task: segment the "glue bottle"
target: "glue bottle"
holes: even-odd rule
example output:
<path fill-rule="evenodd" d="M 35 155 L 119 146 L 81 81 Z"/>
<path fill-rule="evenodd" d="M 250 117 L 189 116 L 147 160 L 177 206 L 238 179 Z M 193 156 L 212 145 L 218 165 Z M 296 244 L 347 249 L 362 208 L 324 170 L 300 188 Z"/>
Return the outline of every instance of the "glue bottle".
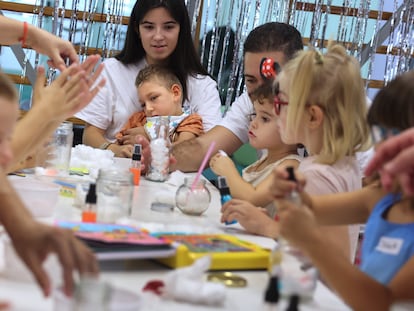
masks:
<path fill-rule="evenodd" d="M 135 186 L 139 185 L 140 181 L 141 171 L 141 154 L 142 146 L 139 144 L 134 144 L 134 146 L 131 163 L 130 171 L 133 175 L 133 183 Z"/>
<path fill-rule="evenodd" d="M 277 305 L 279 301 L 280 297 L 279 286 L 279 279 L 281 275 L 281 268 L 282 254 L 280 245 L 276 245 L 273 249 L 270 255 L 269 260 L 268 273 L 269 271 L 269 279 L 264 298 L 265 302 L 267 305 L 269 310 L 277 310 Z"/>
<path fill-rule="evenodd" d="M 227 184 L 226 177 L 222 176 L 218 176 L 217 183 L 218 188 L 220 193 L 221 199 L 221 204 L 224 205 L 224 204 L 232 199 L 232 197 L 230 193 L 230 190 Z M 226 221 L 225 224 L 228 225 L 237 223 L 237 220 L 234 220 L 230 221 Z"/>
<path fill-rule="evenodd" d="M 90 184 L 88 192 L 86 196 L 85 205 L 82 211 L 82 222 L 96 222 L 96 210 L 97 212 L 96 205 L 97 200 L 96 191 L 96 184 L 92 183 L 93 184 Z"/>
<path fill-rule="evenodd" d="M 317 273 L 316 269 L 308 264 L 308 261 L 300 250 L 290 245 L 287 241 L 280 237 L 278 240 L 281 248 L 282 256 L 281 266 L 280 291 L 283 296 L 298 296 L 302 298 L 311 298 L 316 287 L 317 277 Z M 286 199 L 287 199 L 300 208 L 302 203 L 299 193 L 295 190 L 293 190 Z M 297 183 L 294 173 L 293 167 L 287 167 L 286 169 L 289 175 L 288 179 Z"/>

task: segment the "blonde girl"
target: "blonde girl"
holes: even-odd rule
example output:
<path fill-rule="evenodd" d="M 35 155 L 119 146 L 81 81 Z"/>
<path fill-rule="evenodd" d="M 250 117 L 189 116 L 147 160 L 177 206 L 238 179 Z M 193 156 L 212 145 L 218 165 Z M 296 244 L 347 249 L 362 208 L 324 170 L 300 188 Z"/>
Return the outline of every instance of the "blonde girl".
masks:
<path fill-rule="evenodd" d="M 369 130 L 365 120 L 366 111 L 364 86 L 360 74 L 360 69 L 356 59 L 348 55 L 343 47 L 337 44 L 328 46 L 328 51 L 323 55 L 317 51 L 312 49 L 300 52 L 294 59 L 286 64 L 275 85 L 275 111 L 278 116 L 278 128 L 282 141 L 286 144 L 303 144 L 310 155 L 300 163 L 298 170 L 307 178 L 305 190 L 312 194 L 324 194 L 351 191 L 361 188 L 361 173 L 355 157 L 355 152 L 367 149 L 369 145 Z M 359 227 L 337 226 L 321 228 L 325 237 L 335 243 L 343 254 L 352 260 L 354 256 L 359 229 Z M 279 226 L 277 222 L 267 220 L 257 215 L 241 222 L 249 231 L 274 237 L 279 235 Z M 223 207 L 223 220 L 237 218 L 240 202 L 231 202 Z"/>

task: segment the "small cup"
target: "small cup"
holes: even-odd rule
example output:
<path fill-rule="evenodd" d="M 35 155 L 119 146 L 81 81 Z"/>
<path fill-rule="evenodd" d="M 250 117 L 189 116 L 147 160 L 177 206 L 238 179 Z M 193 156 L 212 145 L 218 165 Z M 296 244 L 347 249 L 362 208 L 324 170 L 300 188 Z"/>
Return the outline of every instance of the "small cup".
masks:
<path fill-rule="evenodd" d="M 176 204 L 179 209 L 184 213 L 190 215 L 194 215 L 198 216 L 205 212 L 209 206 L 211 199 L 211 195 L 206 185 L 205 180 L 199 179 L 195 185 L 194 182 L 194 178 L 184 178 L 184 184 L 180 186 L 177 190 L 176 195 Z"/>
<path fill-rule="evenodd" d="M 132 173 L 128 171 L 112 169 L 100 169 L 99 172 L 97 182 L 97 220 L 100 222 L 104 222 L 111 223 L 122 217 L 127 217 L 131 215 L 132 204 L 134 189 Z"/>

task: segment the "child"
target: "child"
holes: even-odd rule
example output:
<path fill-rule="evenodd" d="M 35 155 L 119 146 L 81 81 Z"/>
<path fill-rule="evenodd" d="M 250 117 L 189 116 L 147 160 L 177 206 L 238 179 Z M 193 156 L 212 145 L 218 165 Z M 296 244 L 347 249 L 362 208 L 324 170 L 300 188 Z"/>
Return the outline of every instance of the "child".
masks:
<path fill-rule="evenodd" d="M 175 143 L 195 137 L 203 134 L 202 118 L 197 114 L 191 114 L 187 111 L 183 111 L 182 105 L 183 101 L 182 90 L 182 86 L 179 80 L 170 70 L 163 66 L 155 65 L 149 65 L 138 73 L 135 83 L 137 89 L 139 100 L 144 111 L 137 112 L 132 115 L 125 126 L 117 136 L 117 139 L 126 138 L 122 136 L 128 135 L 128 129 L 136 127 L 140 127 L 142 131 L 140 134 L 145 136 L 150 139 L 154 138 L 155 134 L 155 120 L 161 116 L 169 116 L 170 122 L 170 139 L 172 143 Z"/>
<path fill-rule="evenodd" d="M 361 175 L 354 153 L 368 146 L 369 140 L 369 131 L 365 119 L 366 112 L 365 93 L 357 61 L 346 53 L 345 49 L 339 45 L 331 45 L 325 56 L 314 50 L 300 52 L 294 59 L 286 64 L 275 85 L 275 110 L 278 117 L 278 128 L 282 141 L 287 144 L 303 144 L 310 155 L 301 161 L 298 170 L 307 177 L 306 191 L 312 194 L 324 194 L 351 191 L 361 188 Z M 235 217 L 248 231 L 273 237 L 278 237 L 278 223 L 259 215 L 252 206 L 241 206 L 240 202 L 234 201 L 223 206 L 222 221 L 228 221 Z M 353 259 L 355 252 L 359 231 L 359 227 L 351 228 L 344 226 L 334 226 L 321 229 L 327 237 L 338 246 L 347 257 Z"/>
<path fill-rule="evenodd" d="M 245 200 L 257 206 L 261 206 L 266 208 L 268 214 L 273 218 L 275 213 L 273 205 L 273 198 L 269 190 L 272 179 L 271 173 L 274 167 L 285 167 L 289 166 L 298 167 L 301 158 L 297 154 L 297 146 L 284 144 L 281 140 L 277 128 L 277 116 L 275 112 L 273 103 L 274 99 L 271 82 L 263 84 L 250 95 L 254 106 L 255 113 L 251 115 L 251 121 L 249 127 L 249 141 L 252 146 L 257 149 L 267 149 L 267 152 L 257 161 L 244 169 L 241 177 L 233 161 L 229 158 L 218 153 L 210 159 L 210 168 L 217 174 L 226 177 L 232 197 L 238 199 Z"/>
<path fill-rule="evenodd" d="M 280 200 L 281 234 L 304 251 L 316 266 L 324 279 L 344 300 L 354 310 L 390 310 L 391 305 L 398 300 L 414 300 L 414 199 L 401 191 L 398 184 L 394 185 L 394 193 L 387 193 L 381 187 L 378 179 L 376 184 L 372 184 L 355 192 L 322 196 L 312 196 L 302 193 L 303 203 L 309 207 L 295 208 L 284 200 Z M 378 144 L 399 132 L 414 126 L 414 70 L 400 76 L 379 91 L 373 102 L 368 115 L 368 121 L 373 131 L 373 136 Z M 360 270 L 339 256 L 330 242 L 316 230 L 316 223 L 327 225 L 352 224 L 366 222 Z M 296 186 L 284 180 L 286 174 L 278 171 L 279 180 L 275 180 L 275 188 L 281 194 Z"/>
<path fill-rule="evenodd" d="M 84 71 L 81 65 L 75 64 L 63 70 L 61 74 L 51 85 L 44 87 L 45 79 L 38 76 L 37 82 L 34 88 L 34 97 L 43 100 L 32 108 L 39 112 L 41 110 L 52 119 L 45 121 L 35 112 L 29 111 L 25 117 L 24 124 L 29 125 L 23 133 L 16 138 L 16 122 L 18 115 L 18 95 L 14 85 L 6 75 L 0 72 L 0 199 L 1 203 L 0 214 L 0 222 L 7 232 L 17 253 L 33 274 L 36 280 L 41 287 L 45 296 L 51 294 L 51 284 L 46 272 L 42 266 L 44 261 L 50 252 L 55 252 L 60 260 L 64 277 L 64 287 L 65 293 L 70 294 L 73 288 L 73 279 L 72 275 L 74 268 L 81 273 L 93 275 L 97 274 L 98 266 L 93 254 L 87 247 L 69 232 L 56 227 L 46 225 L 36 221 L 26 209 L 7 179 L 6 172 L 13 163 L 15 146 L 30 140 L 39 141 L 43 140 L 42 134 L 47 135 L 53 130 L 52 125 L 69 112 L 74 112 L 84 106 L 98 92 L 99 86 L 89 89 L 95 80 L 94 75 Z M 18 156 L 32 151 L 25 146 L 21 146 L 23 151 L 17 150 Z M 93 57 L 89 63 L 93 68 L 100 57 Z M 42 126 L 43 131 L 39 133 L 37 128 L 32 129 L 30 126 Z M 63 106 L 58 108 L 50 107 L 46 109 L 48 105 L 53 106 Z M 45 91 L 40 95 L 38 91 Z"/>

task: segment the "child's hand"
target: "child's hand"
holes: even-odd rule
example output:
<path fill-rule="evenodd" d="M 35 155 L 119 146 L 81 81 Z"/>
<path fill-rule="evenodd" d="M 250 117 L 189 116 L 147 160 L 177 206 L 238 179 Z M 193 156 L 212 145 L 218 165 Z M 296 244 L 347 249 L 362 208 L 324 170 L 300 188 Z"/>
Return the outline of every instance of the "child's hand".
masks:
<path fill-rule="evenodd" d="M 247 201 L 235 199 L 232 199 L 224 204 L 221 210 L 222 214 L 221 221 L 224 222 L 228 221 L 237 220 L 248 232 L 259 235 L 267 236 L 273 238 L 277 238 L 279 233 L 278 223 L 271 219 L 264 210 L 260 208 L 253 205 Z"/>
<path fill-rule="evenodd" d="M 136 144 L 136 137 L 137 135 L 141 135 L 147 138 L 148 139 L 147 133 L 146 132 L 143 126 L 138 127 L 132 128 L 125 130 L 124 129 L 121 133 L 122 135 L 118 140 L 121 145 L 125 145 L 129 144 L 131 145 Z"/>
<path fill-rule="evenodd" d="M 209 163 L 210 167 L 215 174 L 223 176 L 227 176 L 230 171 L 232 170 L 236 170 L 236 167 L 231 158 L 219 152 L 218 152 L 211 158 Z"/>
<path fill-rule="evenodd" d="M 312 247 L 316 237 L 319 233 L 317 229 L 317 224 L 314 216 L 310 209 L 305 205 L 297 206 L 288 200 L 279 200 L 277 204 L 278 208 L 278 214 L 280 222 L 280 235 L 293 244 L 305 251 L 308 247 Z"/>
<path fill-rule="evenodd" d="M 270 187 L 270 191 L 275 199 L 283 199 L 293 191 L 291 190 L 296 190 L 300 193 L 304 187 L 306 183 L 305 177 L 296 171 L 295 170 L 295 175 L 297 182 L 289 181 L 288 178 L 288 174 L 285 168 L 277 167 L 273 171 L 273 178 L 272 183 Z"/>

